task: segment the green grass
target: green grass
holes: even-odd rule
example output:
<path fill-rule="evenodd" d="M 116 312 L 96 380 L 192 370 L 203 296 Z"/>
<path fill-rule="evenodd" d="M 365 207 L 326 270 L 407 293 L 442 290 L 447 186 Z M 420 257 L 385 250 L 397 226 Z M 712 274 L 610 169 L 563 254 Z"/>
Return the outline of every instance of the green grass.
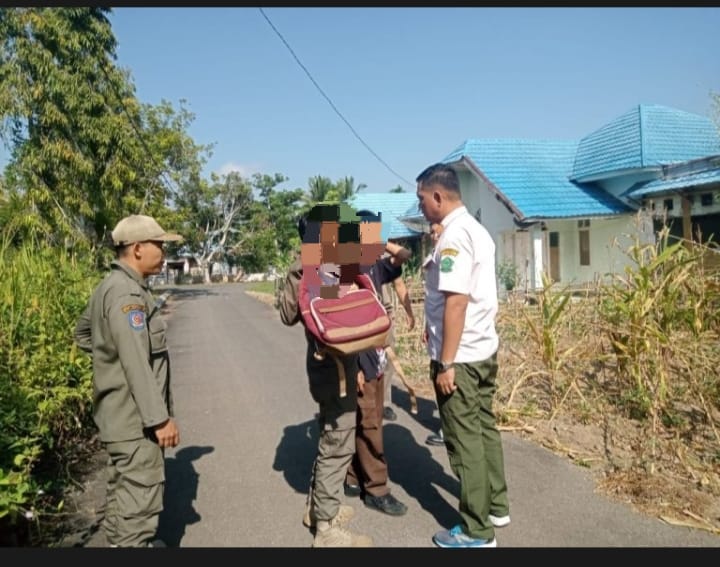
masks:
<path fill-rule="evenodd" d="M 274 296 L 275 289 L 275 285 L 273 281 L 264 281 L 262 282 L 252 282 L 247 284 L 247 291 L 251 291 L 261 293 L 266 293 Z"/>

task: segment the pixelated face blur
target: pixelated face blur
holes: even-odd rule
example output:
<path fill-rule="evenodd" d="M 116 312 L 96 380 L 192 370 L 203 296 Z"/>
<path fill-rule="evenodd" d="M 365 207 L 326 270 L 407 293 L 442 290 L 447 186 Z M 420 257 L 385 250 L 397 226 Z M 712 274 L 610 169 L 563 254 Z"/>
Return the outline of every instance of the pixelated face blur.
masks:
<path fill-rule="evenodd" d="M 304 274 L 317 273 L 318 277 L 317 283 L 323 286 L 337 286 L 341 283 L 351 283 L 358 272 L 357 266 L 360 262 L 361 248 L 357 223 L 330 221 L 323 221 L 312 227 L 313 230 L 319 230 L 319 243 L 302 243 L 301 248 L 301 260 L 304 267 Z"/>
<path fill-rule="evenodd" d="M 382 226 L 381 222 L 374 222 L 363 221 L 360 225 L 361 256 L 359 262 L 362 266 L 373 265 L 382 254 L 385 247 L 382 240 Z"/>

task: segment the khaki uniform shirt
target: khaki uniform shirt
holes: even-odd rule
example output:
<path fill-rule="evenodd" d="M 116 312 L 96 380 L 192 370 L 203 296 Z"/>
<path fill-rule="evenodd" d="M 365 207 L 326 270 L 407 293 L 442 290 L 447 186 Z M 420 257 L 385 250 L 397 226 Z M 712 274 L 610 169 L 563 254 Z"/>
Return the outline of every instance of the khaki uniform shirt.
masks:
<path fill-rule="evenodd" d="M 94 418 L 102 442 L 113 442 L 137 439 L 150 435 L 149 429 L 164 422 L 174 415 L 170 382 L 169 354 L 166 343 L 166 325 L 160 314 L 160 309 L 143 278 L 120 260 L 112 261 L 112 270 L 94 291 L 75 328 L 75 341 L 81 349 L 91 353 L 93 364 L 93 388 Z"/>

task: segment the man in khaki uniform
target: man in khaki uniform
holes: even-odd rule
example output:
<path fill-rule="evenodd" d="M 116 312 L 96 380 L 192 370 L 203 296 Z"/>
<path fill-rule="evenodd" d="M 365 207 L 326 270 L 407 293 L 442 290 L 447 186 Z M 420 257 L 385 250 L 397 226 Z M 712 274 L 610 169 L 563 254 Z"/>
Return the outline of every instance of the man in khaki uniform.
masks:
<path fill-rule="evenodd" d="M 163 507 L 164 473 L 164 448 L 178 446 L 179 434 L 173 415 L 169 358 L 166 342 L 166 327 L 145 278 L 161 271 L 164 259 L 164 242 L 181 240 L 182 236 L 165 232 L 152 217 L 141 215 L 131 215 L 121 220 L 111 234 L 116 253 L 110 272 L 94 291 L 75 328 L 75 340 L 80 348 L 91 354 L 93 363 L 93 389 L 94 419 L 99 431 L 99 437 L 108 454 L 106 505 L 103 527 L 110 547 L 142 547 L 165 546 L 156 536 L 159 517 Z"/>

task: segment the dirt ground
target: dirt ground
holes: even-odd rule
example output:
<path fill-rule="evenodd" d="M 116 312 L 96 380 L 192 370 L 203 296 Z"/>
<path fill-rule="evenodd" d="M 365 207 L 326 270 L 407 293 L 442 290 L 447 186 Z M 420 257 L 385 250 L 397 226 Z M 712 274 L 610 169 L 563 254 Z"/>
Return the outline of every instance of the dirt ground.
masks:
<path fill-rule="evenodd" d="M 511 431 L 547 448 L 594 473 L 598 491 L 614 499 L 628 503 L 644 514 L 658 518 L 668 523 L 702 529 L 720 535 L 720 470 L 707 468 L 696 462 L 683 439 L 656 439 L 648 454 L 647 432 L 634 421 L 609 412 L 603 415 L 590 411 L 582 411 L 583 405 L 569 400 L 559 406 L 559 410 L 550 417 L 544 411 L 537 411 L 538 398 L 534 388 L 527 385 L 518 389 L 518 376 L 512 375 L 518 346 L 510 344 L 498 351 L 501 373 L 498 379 L 497 412 L 499 428 L 503 431 Z M 103 483 L 100 479 L 101 461 L 96 455 L 88 460 L 78 487 L 67 499 L 62 530 L 44 535 L 61 547 L 81 546 L 98 529 L 96 503 L 102 501 Z M 398 321 L 396 349 L 405 375 L 418 398 L 435 399 L 427 374 L 427 358 L 417 330 L 407 331 L 402 315 Z M 272 295 L 247 291 L 249 295 L 270 305 L 275 302 Z M 417 322 L 423 321 L 419 313 L 423 304 L 413 305 Z M 720 459 L 716 445 L 715 463 Z"/>

